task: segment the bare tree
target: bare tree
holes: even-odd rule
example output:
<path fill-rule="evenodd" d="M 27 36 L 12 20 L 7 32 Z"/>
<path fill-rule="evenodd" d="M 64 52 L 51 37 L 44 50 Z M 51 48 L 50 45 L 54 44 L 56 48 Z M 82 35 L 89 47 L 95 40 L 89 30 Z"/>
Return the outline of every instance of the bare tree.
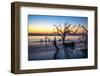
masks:
<path fill-rule="evenodd" d="M 80 23 L 79 25 L 73 25 L 66 23 L 62 26 L 60 25 L 62 24 L 56 25 L 54 23 L 54 26 L 53 33 L 61 37 L 62 41 L 63 46 L 64 44 L 64 51 L 65 53 L 64 54 L 66 55 L 63 55 L 65 59 L 65 56 L 68 57 L 69 57 L 69 53 L 67 52 L 66 54 L 66 50 L 69 50 L 65 48 L 67 47 L 65 47 L 67 44 L 67 46 L 71 45 L 69 46 L 74 47 L 74 42 L 68 43 L 65 42 L 66 36 L 66 35 L 75 34 L 77 33 L 80 27 Z M 57 49 L 58 47 L 56 43 L 57 48 L 56 46 L 55 48 L 56 48 L 55 58 L 56 58 L 58 53 L 59 49 Z M 56 38 L 55 41 L 56 42 Z"/>
<path fill-rule="evenodd" d="M 55 36 L 54 39 L 53 43 L 56 49 L 55 56 L 54 54 L 54 59 L 57 59 L 57 56 L 59 49 L 57 45 L 56 38 Z"/>
<path fill-rule="evenodd" d="M 88 37 L 88 31 L 86 27 L 82 26 L 83 34 L 84 39 L 85 37 L 85 42 L 87 45 Z"/>
<path fill-rule="evenodd" d="M 67 34 L 69 34 L 76 33 L 78 30 L 80 26 L 80 25 L 75 29 L 77 30 L 73 30 L 73 28 L 74 28 L 78 25 L 71 26 L 73 25 L 69 24 L 65 23 L 63 27 L 62 27 L 60 23 L 58 26 L 54 24 L 55 29 L 54 27 L 53 31 L 55 35 L 56 34 L 59 35 L 62 39 L 63 42 L 61 43 L 65 44 L 65 38 Z"/>

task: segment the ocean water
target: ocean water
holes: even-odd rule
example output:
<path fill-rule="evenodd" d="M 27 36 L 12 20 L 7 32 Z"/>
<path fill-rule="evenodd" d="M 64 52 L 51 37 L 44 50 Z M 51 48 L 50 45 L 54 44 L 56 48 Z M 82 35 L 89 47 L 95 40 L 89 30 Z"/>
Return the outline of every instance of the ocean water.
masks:
<path fill-rule="evenodd" d="M 86 52 L 88 52 L 87 47 L 87 45 L 83 45 L 85 44 L 79 41 L 81 40 L 78 40 L 82 37 L 80 36 L 66 36 L 65 42 L 66 40 L 66 42 L 70 41 L 74 41 L 75 43 L 75 47 L 74 49 L 70 48 L 66 48 L 66 45 L 64 48 L 62 45 L 62 41 L 59 39 L 61 39 L 60 36 L 47 36 L 48 37 L 44 36 L 29 36 L 28 39 L 28 59 L 29 61 L 34 60 L 53 60 L 55 59 L 55 55 L 57 50 L 52 42 L 53 42 L 54 38 L 55 37 L 56 37 L 56 39 L 57 45 L 59 49 L 56 57 L 58 58 L 56 59 L 73 59 L 86 58 L 88 57 L 88 53 Z M 48 41 L 45 41 L 46 38 Z"/>
<path fill-rule="evenodd" d="M 60 36 L 32 36 L 28 36 L 28 41 L 29 45 L 39 45 L 41 41 L 42 44 L 44 44 L 46 39 L 50 41 L 53 41 L 54 39 L 54 37 L 56 37 L 57 42 L 58 41 L 62 39 L 61 38 Z M 67 36 L 66 35 L 65 40 L 71 41 L 75 41 L 79 40 L 82 36 Z"/>

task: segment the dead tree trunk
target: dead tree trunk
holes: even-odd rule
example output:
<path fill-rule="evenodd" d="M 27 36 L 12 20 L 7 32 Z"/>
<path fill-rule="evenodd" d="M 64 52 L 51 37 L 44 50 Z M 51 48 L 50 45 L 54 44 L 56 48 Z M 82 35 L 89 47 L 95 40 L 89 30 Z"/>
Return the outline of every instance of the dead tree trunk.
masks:
<path fill-rule="evenodd" d="M 66 40 L 66 36 L 70 34 L 75 34 L 78 30 L 80 27 L 80 26 L 79 24 L 77 28 L 76 25 L 72 26 L 71 24 L 66 24 L 68 23 L 64 24 L 64 26 L 62 28 L 60 23 L 58 26 L 54 24 L 55 29 L 53 30 L 54 34 L 55 34 L 61 37 L 62 39 L 62 44 L 64 51 L 65 54 L 67 50 L 66 47 L 67 49 L 66 43 L 67 45 Z M 56 57 L 59 49 L 58 50 L 57 46 L 55 46 L 57 50 L 55 54 L 55 58 Z M 69 56 L 68 52 L 67 51 L 67 54 L 63 55 L 66 56 L 66 55 Z"/>
<path fill-rule="evenodd" d="M 56 37 L 54 37 L 53 45 L 55 46 L 56 50 L 55 54 L 54 55 L 54 59 L 57 59 L 57 55 L 59 51 L 59 49 L 57 45 Z"/>

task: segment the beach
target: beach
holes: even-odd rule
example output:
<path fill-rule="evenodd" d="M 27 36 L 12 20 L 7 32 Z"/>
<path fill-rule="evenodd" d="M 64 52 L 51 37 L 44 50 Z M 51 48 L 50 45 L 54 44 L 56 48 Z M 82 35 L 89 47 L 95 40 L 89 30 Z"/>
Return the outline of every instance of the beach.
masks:
<path fill-rule="evenodd" d="M 28 59 L 29 61 L 34 60 L 55 60 L 55 55 L 57 51 L 53 44 L 52 45 L 52 41 L 48 42 L 33 41 L 32 43 L 32 39 L 30 44 L 29 42 L 28 49 Z M 83 43 L 78 40 L 72 40 L 75 42 L 75 46 L 74 49 L 70 47 L 64 46 L 62 46 L 62 42 L 61 41 L 57 41 L 57 45 L 59 49 L 57 54 L 56 57 L 57 55 L 56 59 L 74 59 L 87 58 L 88 57 L 87 52 L 88 52 L 86 44 L 85 46 L 84 43 Z M 68 42 L 67 39 L 66 42 Z"/>

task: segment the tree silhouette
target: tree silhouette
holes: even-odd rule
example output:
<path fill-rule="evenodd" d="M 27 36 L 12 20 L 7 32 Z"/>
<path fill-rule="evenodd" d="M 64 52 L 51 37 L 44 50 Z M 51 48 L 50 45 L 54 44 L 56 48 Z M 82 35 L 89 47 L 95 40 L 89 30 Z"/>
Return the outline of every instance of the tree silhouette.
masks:
<path fill-rule="evenodd" d="M 54 39 L 53 43 L 56 49 L 55 56 L 54 54 L 54 59 L 57 59 L 57 56 L 59 49 L 57 45 L 56 38 L 55 36 Z"/>
<path fill-rule="evenodd" d="M 75 34 L 78 30 L 80 26 L 79 24 L 78 27 L 77 26 L 77 25 L 72 26 L 71 24 L 65 23 L 64 26 L 60 26 L 62 25 L 60 23 L 58 26 L 54 24 L 54 28 L 55 27 L 53 30 L 54 34 L 59 35 L 62 39 L 63 42 L 61 43 L 65 44 L 65 38 L 67 34 Z M 76 29 L 73 28 L 77 27 Z M 73 29 L 74 29 L 74 30 L 73 31 Z"/>
<path fill-rule="evenodd" d="M 85 42 L 87 45 L 88 39 L 88 30 L 85 28 L 87 27 L 81 26 L 83 31 L 83 37 L 85 38 Z"/>
<path fill-rule="evenodd" d="M 80 25 L 73 25 L 66 23 L 65 23 L 62 27 L 60 23 L 59 25 L 54 24 L 54 28 L 53 31 L 54 35 L 60 36 L 62 41 L 62 45 L 65 45 L 63 46 L 65 54 L 64 56 L 67 57 L 69 57 L 69 53 L 67 52 L 66 54 L 66 50 L 68 50 L 67 47 L 71 47 L 69 48 L 74 49 L 75 43 L 76 42 L 71 41 L 73 42 L 68 43 L 64 42 L 67 40 L 65 40 L 67 35 L 73 35 L 77 34 L 75 35 L 80 34 L 84 37 L 86 37 L 87 40 L 87 33 L 88 32 L 86 28 L 86 27 L 83 26 L 79 24 Z M 56 45 L 55 49 L 56 48 L 55 58 L 56 58 L 59 50 L 59 49 L 57 45 L 57 43 L 53 45 Z M 83 42 L 87 42 L 88 41 L 86 40 Z M 82 30 L 82 32 L 79 31 Z M 56 38 L 55 41 L 56 43 Z"/>

